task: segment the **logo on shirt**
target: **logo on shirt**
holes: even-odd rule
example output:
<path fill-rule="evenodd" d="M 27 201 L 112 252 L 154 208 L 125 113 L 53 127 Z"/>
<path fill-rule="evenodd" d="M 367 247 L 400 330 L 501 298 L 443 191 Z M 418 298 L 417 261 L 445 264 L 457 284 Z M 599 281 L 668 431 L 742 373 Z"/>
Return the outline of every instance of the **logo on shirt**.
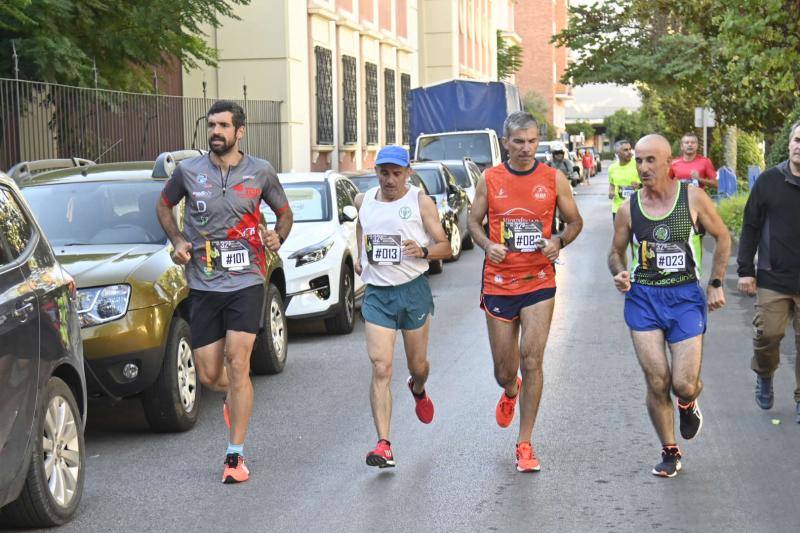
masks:
<path fill-rule="evenodd" d="M 540 270 L 538 274 L 538 278 L 541 279 L 545 279 L 546 277 L 546 273 L 544 270 Z"/>
<path fill-rule="evenodd" d="M 197 177 L 197 182 L 201 184 L 202 184 L 206 183 L 208 179 L 206 175 L 202 174 L 199 174 Z"/>
<path fill-rule="evenodd" d="M 668 241 L 671 233 L 669 226 L 665 224 L 659 224 L 653 231 L 654 238 L 658 241 L 663 242 Z"/>
<path fill-rule="evenodd" d="M 258 198 L 261 194 L 261 189 L 252 187 L 245 187 L 243 183 L 232 187 L 235 192 L 239 198 L 248 199 Z"/>
<path fill-rule="evenodd" d="M 192 192 L 192 196 L 196 198 L 201 197 L 210 197 L 211 195 L 210 191 L 206 190 L 201 190 L 203 191 L 194 191 Z"/>
<path fill-rule="evenodd" d="M 412 213 L 412 212 L 411 208 L 407 206 L 404 206 L 399 209 L 398 214 L 402 220 L 407 220 L 411 217 Z"/>
<path fill-rule="evenodd" d="M 507 194 L 506 193 L 502 187 L 500 187 L 500 188 L 495 196 L 495 198 L 507 198 Z"/>
<path fill-rule="evenodd" d="M 255 180 L 253 179 L 256 178 L 252 175 L 246 175 L 242 177 L 243 181 Z"/>
<path fill-rule="evenodd" d="M 503 276 L 499 275 L 495 275 L 494 279 L 495 283 L 502 283 L 504 280 Z"/>
<path fill-rule="evenodd" d="M 549 193 L 547 189 L 543 185 L 539 185 L 534 188 L 533 192 L 533 196 L 535 200 L 540 201 L 544 201 L 548 199 Z"/>
<path fill-rule="evenodd" d="M 207 225 L 211 217 L 207 216 L 200 216 L 198 219 L 198 224 L 201 226 Z"/>

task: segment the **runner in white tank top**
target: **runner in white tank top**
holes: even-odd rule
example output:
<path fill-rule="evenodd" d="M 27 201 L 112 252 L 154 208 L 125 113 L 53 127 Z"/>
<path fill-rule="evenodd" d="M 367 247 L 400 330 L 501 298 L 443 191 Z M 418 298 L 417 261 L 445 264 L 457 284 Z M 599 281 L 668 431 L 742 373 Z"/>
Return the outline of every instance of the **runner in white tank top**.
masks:
<path fill-rule="evenodd" d="M 409 372 L 408 385 L 415 401 L 417 417 L 424 423 L 430 423 L 434 415 L 433 404 L 425 391 L 429 368 L 427 350 L 430 317 L 433 311 L 433 299 L 427 280 L 428 260 L 447 259 L 451 254 L 451 248 L 438 216 L 436 207 L 432 200 L 419 189 L 408 184 L 411 170 L 407 151 L 400 146 L 387 146 L 378 153 L 376 164 L 379 186 L 357 196 L 355 202 L 359 210 L 358 237 L 360 244 L 356 270 L 366 284 L 361 310 L 366 324 L 367 350 L 373 366 L 370 399 L 373 417 L 379 440 L 376 447 L 367 454 L 366 461 L 368 465 L 382 468 L 395 466 L 389 438 L 392 401 L 390 389 L 393 356 L 397 329 L 402 330 Z"/>

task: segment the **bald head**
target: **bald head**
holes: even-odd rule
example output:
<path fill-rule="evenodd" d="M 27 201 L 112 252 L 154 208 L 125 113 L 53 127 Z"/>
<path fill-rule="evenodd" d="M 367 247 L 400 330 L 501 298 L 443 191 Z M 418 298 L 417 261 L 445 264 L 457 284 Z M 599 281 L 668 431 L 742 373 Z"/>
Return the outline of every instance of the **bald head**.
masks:
<path fill-rule="evenodd" d="M 671 160 L 672 150 L 669 141 L 661 135 L 655 134 L 650 134 L 641 138 L 636 144 L 635 150 L 636 158 L 636 162 L 643 185 L 652 184 L 666 180 L 669 180 L 669 171 Z"/>

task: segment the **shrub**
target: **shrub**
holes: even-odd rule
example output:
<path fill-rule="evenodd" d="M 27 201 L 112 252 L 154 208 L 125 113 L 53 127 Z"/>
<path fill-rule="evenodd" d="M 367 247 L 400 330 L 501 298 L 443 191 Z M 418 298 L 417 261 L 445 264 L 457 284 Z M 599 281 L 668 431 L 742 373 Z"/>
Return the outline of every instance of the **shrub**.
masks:
<path fill-rule="evenodd" d="M 732 235 L 738 239 L 741 233 L 741 229 L 744 210 L 748 195 L 740 193 L 728 198 L 721 200 L 717 206 L 717 210 L 722 219 L 730 231 Z"/>
<path fill-rule="evenodd" d="M 776 136 L 773 140 L 766 163 L 771 167 L 776 165 L 788 158 L 788 148 L 790 132 L 790 128 L 793 123 L 800 119 L 800 104 L 787 116 L 784 127 Z"/>

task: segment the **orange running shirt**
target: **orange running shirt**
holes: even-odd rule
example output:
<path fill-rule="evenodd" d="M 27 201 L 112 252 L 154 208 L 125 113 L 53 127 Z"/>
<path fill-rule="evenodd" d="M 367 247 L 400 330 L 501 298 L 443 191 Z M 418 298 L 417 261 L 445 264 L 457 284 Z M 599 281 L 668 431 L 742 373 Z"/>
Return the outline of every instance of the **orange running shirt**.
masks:
<path fill-rule="evenodd" d="M 502 163 L 485 171 L 488 207 L 489 239 L 494 242 L 505 244 L 509 250 L 503 262 L 498 264 L 485 259 L 482 294 L 501 295 L 514 295 L 523 294 L 546 288 L 556 288 L 554 265 L 540 252 L 539 238 L 550 239 L 552 232 L 552 226 L 556 205 L 556 170 L 546 165 L 537 163 L 530 172 L 517 172 Z"/>

